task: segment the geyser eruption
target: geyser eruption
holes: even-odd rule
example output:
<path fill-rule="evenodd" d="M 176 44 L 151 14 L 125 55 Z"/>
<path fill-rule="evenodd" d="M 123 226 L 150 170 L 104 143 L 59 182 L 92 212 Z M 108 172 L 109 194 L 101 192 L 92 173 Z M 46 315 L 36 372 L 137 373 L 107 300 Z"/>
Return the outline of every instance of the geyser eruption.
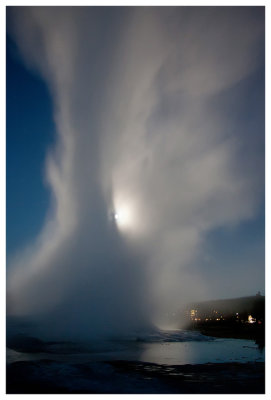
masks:
<path fill-rule="evenodd" d="M 155 318 L 177 307 L 183 301 L 194 300 L 196 296 L 204 297 L 213 283 L 196 271 L 204 252 L 206 234 L 216 228 L 234 225 L 255 215 L 261 198 L 263 183 L 263 161 L 260 148 L 251 140 L 251 127 L 240 120 L 228 121 L 228 114 L 235 106 L 230 90 L 258 68 L 259 53 L 263 51 L 261 13 L 237 8 L 193 8 L 52 7 L 8 7 L 8 31 L 15 39 L 25 63 L 43 76 L 51 91 L 55 108 L 55 119 L 58 135 L 55 147 L 49 150 L 46 162 L 46 176 L 52 192 L 52 206 L 44 227 L 36 242 L 15 257 L 8 267 L 8 309 L 10 314 L 31 316 L 39 322 L 42 334 L 63 336 L 115 334 L 151 327 Z"/>

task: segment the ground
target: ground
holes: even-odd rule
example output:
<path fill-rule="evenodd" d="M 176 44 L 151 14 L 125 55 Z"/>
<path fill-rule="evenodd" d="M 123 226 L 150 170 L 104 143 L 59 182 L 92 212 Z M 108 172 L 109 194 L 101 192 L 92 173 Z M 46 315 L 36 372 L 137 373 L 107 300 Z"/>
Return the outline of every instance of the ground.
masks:
<path fill-rule="evenodd" d="M 112 393 L 131 394 L 171 394 L 209 394 L 259 394 L 264 393 L 265 387 L 264 373 L 265 367 L 263 362 L 240 364 L 242 363 L 231 363 L 172 366 L 134 361 L 115 361 L 75 364 L 67 364 L 45 359 L 36 361 L 18 361 L 7 366 L 7 394 L 14 394 L 54 394 L 67 393 L 71 394 L 80 393 L 99 393 L 108 394 Z"/>

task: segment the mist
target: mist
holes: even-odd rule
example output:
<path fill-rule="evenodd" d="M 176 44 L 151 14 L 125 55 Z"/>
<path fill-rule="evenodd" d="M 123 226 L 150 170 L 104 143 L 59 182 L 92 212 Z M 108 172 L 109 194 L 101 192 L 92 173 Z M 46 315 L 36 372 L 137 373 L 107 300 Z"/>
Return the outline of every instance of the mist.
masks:
<path fill-rule="evenodd" d="M 187 302 L 210 298 L 214 285 L 223 293 L 223 281 L 212 280 L 202 261 L 207 255 L 208 235 L 216 229 L 231 229 L 257 217 L 264 193 L 264 136 L 241 115 L 241 104 L 246 101 L 247 94 L 244 83 L 259 69 L 264 59 L 264 17 L 262 8 L 232 7 L 7 7 L 8 31 L 15 41 L 24 63 L 47 82 L 54 104 L 54 116 L 57 133 L 54 146 L 48 150 L 45 166 L 45 179 L 51 193 L 51 205 L 43 228 L 35 242 L 12 257 L 7 274 L 7 306 L 9 315 L 31 316 L 37 323 L 41 334 L 58 337 L 115 335 L 152 328 L 163 321 L 165 315 Z M 236 277 L 243 273 L 243 264 L 233 270 Z"/>

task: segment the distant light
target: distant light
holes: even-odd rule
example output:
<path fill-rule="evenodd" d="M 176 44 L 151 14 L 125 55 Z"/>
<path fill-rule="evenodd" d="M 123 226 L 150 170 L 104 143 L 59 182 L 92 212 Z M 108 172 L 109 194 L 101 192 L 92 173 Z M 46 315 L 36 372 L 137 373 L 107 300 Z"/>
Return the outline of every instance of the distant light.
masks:
<path fill-rule="evenodd" d="M 248 318 L 248 322 L 252 324 L 256 322 L 256 319 L 251 316 L 253 315 L 249 315 Z"/>

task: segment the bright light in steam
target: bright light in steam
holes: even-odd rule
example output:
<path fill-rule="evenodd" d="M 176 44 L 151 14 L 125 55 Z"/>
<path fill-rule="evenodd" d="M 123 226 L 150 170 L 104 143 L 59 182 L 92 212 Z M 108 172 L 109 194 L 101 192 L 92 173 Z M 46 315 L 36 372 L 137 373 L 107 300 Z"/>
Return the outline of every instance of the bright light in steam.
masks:
<path fill-rule="evenodd" d="M 113 200 L 113 214 L 111 214 L 111 218 L 113 218 L 117 228 L 122 233 L 126 235 L 127 234 L 131 237 L 135 237 L 143 234 L 144 228 L 146 224 L 146 219 L 144 216 L 144 209 L 141 205 L 139 197 L 137 193 L 125 192 L 123 191 L 120 186 L 115 189 Z"/>
<path fill-rule="evenodd" d="M 133 222 L 132 213 L 130 208 L 126 206 L 123 206 L 117 210 L 114 216 L 116 221 L 119 228 L 127 228 L 132 227 Z"/>

